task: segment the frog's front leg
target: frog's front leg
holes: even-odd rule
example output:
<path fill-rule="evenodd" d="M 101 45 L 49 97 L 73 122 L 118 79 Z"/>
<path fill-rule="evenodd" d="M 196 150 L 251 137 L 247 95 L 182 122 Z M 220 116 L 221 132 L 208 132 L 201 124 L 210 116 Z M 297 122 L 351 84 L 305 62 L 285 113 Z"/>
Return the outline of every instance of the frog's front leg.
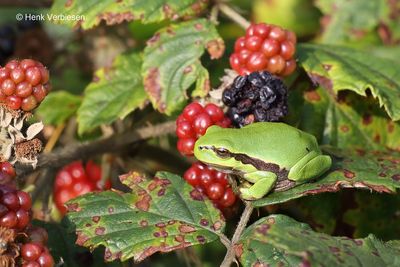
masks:
<path fill-rule="evenodd" d="M 322 155 L 316 151 L 312 151 L 307 154 L 294 165 L 290 170 L 288 177 L 291 180 L 298 181 L 300 182 L 316 178 L 324 173 L 331 167 L 332 161 L 330 157 L 326 155 Z"/>
<path fill-rule="evenodd" d="M 277 178 L 276 174 L 266 171 L 257 171 L 249 173 L 244 175 L 244 179 L 254 184 L 246 188 L 242 187 L 240 188 L 241 198 L 247 200 L 253 200 L 262 198 L 265 195 L 272 189 L 276 182 Z"/>

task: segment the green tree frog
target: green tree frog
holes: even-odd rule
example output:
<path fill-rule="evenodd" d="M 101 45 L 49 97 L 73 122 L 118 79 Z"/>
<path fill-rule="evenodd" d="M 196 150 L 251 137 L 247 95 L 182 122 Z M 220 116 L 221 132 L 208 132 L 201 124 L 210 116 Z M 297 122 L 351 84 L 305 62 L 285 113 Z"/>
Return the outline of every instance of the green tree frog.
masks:
<path fill-rule="evenodd" d="M 315 137 L 298 129 L 283 123 L 269 122 L 257 122 L 239 129 L 223 128 L 214 125 L 208 128 L 205 134 L 196 141 L 194 149 L 194 156 L 202 162 L 224 172 L 239 175 L 245 182 L 241 184 L 239 188 L 242 199 L 249 200 L 260 199 L 273 189 L 277 181 L 289 180 L 299 184 L 318 177 L 324 173 L 331 167 L 332 161 L 330 157 L 322 154 Z"/>

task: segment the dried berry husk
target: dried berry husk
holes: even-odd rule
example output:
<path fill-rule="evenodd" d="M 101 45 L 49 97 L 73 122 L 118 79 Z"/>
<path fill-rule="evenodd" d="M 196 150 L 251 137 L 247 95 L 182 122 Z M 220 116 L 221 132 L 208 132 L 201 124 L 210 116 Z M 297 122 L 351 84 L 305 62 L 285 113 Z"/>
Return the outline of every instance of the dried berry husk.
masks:
<path fill-rule="evenodd" d="M 30 113 L 12 110 L 11 110 L 4 105 L 0 105 L 0 161 L 7 161 L 14 165 L 17 162 L 34 166 L 35 168 L 37 161 L 37 157 L 42 148 L 41 140 L 35 138 L 43 128 L 42 122 L 30 124 L 26 121 L 30 117 Z"/>
<path fill-rule="evenodd" d="M 16 234 L 15 230 L 3 227 L 0 227 L 0 266 L 8 267 L 12 267 L 16 266 L 16 259 L 19 255 L 19 247 L 15 240 L 16 238 Z"/>
<path fill-rule="evenodd" d="M 233 83 L 224 90 L 222 97 L 222 101 L 228 108 L 227 114 L 235 126 L 242 127 L 254 122 L 274 122 L 279 121 L 288 114 L 287 95 L 288 95 L 286 86 L 281 79 L 266 71 L 262 71 L 258 72 L 254 72 L 248 75 L 238 76 L 234 79 Z"/>

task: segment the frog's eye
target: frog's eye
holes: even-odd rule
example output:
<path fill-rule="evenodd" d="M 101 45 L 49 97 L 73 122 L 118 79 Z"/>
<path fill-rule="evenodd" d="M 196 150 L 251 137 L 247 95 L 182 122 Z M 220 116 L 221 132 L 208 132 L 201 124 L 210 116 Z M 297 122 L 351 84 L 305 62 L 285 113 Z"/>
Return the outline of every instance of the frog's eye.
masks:
<path fill-rule="evenodd" d="M 216 149 L 216 153 L 219 157 L 224 158 L 226 158 L 230 156 L 230 154 L 228 150 L 224 148 L 218 148 Z"/>

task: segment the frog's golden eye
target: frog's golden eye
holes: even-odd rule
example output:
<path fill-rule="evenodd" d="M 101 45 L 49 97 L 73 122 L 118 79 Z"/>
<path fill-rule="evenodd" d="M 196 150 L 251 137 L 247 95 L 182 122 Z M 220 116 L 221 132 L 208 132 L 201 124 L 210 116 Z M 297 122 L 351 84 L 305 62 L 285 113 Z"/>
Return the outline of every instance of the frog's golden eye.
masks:
<path fill-rule="evenodd" d="M 222 158 L 226 158 L 230 156 L 230 154 L 228 150 L 224 148 L 218 148 L 215 150 L 217 155 Z"/>

